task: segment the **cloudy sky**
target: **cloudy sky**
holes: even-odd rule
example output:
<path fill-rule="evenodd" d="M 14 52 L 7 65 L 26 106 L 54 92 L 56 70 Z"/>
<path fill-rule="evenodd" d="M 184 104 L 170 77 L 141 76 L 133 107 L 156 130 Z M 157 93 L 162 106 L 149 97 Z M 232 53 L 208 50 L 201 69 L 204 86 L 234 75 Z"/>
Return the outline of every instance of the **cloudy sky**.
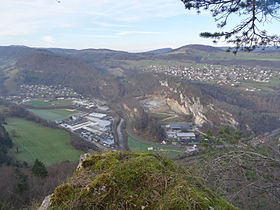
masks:
<path fill-rule="evenodd" d="M 179 0 L 78 0 L 2 0 L 0 6 L 0 17 L 1 21 L 0 28 L 0 45 L 25 45 L 33 47 L 56 47 L 81 49 L 88 48 L 106 48 L 136 52 L 160 48 L 169 47 L 176 48 L 184 45 L 197 43 L 202 44 L 212 44 L 211 40 L 203 39 L 199 37 L 199 33 L 203 31 L 215 31 L 216 26 L 213 20 L 207 13 L 198 15 L 194 12 L 185 11 L 183 3 Z M 226 45 L 222 43 L 219 45 Z"/>

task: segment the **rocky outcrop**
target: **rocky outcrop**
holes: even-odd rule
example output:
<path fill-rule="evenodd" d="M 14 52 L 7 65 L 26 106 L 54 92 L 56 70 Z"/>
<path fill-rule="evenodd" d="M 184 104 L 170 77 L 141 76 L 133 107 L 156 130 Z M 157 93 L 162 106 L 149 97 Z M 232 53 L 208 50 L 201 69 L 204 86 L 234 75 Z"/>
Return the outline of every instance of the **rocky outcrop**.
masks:
<path fill-rule="evenodd" d="M 53 194 L 46 196 L 41 205 L 38 209 L 39 210 L 47 210 L 50 206 L 51 205 L 50 201 Z"/>
<path fill-rule="evenodd" d="M 79 163 L 77 167 L 78 170 L 82 168 L 82 162 L 90 156 L 93 154 L 87 153 L 86 153 L 80 156 L 80 158 Z"/>
<path fill-rule="evenodd" d="M 156 154 L 148 153 L 112 152 L 100 154 L 92 155 L 81 162 L 81 168 L 76 170 L 75 175 L 64 184 L 56 188 L 56 189 L 50 200 L 51 204 L 49 207 L 53 209 L 225 209 L 234 210 L 236 208 L 206 187 L 198 178 L 192 176 L 190 173 L 169 160 Z"/>
<path fill-rule="evenodd" d="M 46 210 L 50 208 L 51 204 L 51 199 L 53 195 L 53 194 L 46 196 L 41 205 L 38 209 L 39 210 Z M 83 167 L 82 165 L 83 161 L 84 161 L 91 156 L 93 155 L 89 153 L 86 153 L 80 156 L 80 158 L 79 163 L 77 167 L 77 170 L 81 170 Z"/>

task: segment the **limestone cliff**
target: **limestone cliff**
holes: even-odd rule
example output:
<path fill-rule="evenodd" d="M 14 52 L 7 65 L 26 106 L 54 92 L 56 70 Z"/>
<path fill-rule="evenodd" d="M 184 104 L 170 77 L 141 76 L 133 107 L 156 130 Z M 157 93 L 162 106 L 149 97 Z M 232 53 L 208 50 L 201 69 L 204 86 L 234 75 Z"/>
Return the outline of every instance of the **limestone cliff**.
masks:
<path fill-rule="evenodd" d="M 160 85 L 162 86 L 161 94 L 160 98 L 158 95 L 151 95 L 149 99 L 144 102 L 150 105 L 148 106 L 154 108 L 159 108 L 159 106 L 163 106 L 166 104 L 170 109 L 172 111 L 178 114 L 188 115 L 192 115 L 194 123 L 199 126 L 203 126 L 204 123 L 213 124 L 228 124 L 235 127 L 239 124 L 234 118 L 232 114 L 220 108 L 209 102 L 209 101 L 205 102 L 205 98 L 200 95 L 201 94 L 194 93 L 186 87 L 178 86 L 175 82 L 175 85 L 173 81 L 170 82 L 166 80 L 164 81 L 160 81 Z M 204 102 L 201 101 L 203 97 Z M 162 102 L 165 101 L 165 104 Z"/>

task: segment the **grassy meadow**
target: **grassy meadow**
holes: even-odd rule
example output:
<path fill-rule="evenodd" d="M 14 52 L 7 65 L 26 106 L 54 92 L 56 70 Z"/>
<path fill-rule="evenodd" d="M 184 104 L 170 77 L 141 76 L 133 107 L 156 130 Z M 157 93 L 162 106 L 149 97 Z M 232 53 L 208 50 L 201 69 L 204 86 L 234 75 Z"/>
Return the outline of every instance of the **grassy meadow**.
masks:
<path fill-rule="evenodd" d="M 39 117 L 46 120 L 52 121 L 61 120 L 65 119 L 74 114 L 78 112 L 74 110 L 62 109 L 28 109 L 30 112 Z"/>
<path fill-rule="evenodd" d="M 19 118 L 8 118 L 8 125 L 5 126 L 11 137 L 15 145 L 12 149 L 11 152 L 18 160 L 25 161 L 30 164 L 32 164 L 36 158 L 41 161 L 47 166 L 68 160 L 73 161 L 78 161 L 80 156 L 83 152 L 76 150 L 70 143 L 70 137 L 69 133 L 63 130 L 45 127 L 39 124 Z"/>
<path fill-rule="evenodd" d="M 266 83 L 267 82 L 243 82 L 238 86 L 252 88 L 256 88 L 262 90 L 259 92 L 264 93 L 271 93 L 277 91 L 280 86 L 280 82 L 277 78 L 273 78 L 270 82 Z"/>

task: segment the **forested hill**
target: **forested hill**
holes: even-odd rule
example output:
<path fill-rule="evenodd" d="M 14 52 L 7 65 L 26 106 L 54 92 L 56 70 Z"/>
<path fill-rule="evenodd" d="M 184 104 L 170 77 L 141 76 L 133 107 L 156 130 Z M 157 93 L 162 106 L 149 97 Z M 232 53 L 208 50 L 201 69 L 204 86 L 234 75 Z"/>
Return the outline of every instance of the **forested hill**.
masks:
<path fill-rule="evenodd" d="M 59 84 L 68 87 L 73 87 L 76 91 L 86 95 L 97 95 L 107 97 L 111 97 L 118 96 L 119 92 L 118 83 L 111 77 L 98 70 L 93 66 L 76 58 L 60 55 L 54 53 L 47 50 L 33 50 L 23 56 L 17 60 L 16 64 L 16 68 L 20 70 L 17 76 L 17 78 L 20 83 L 31 84 L 46 84 L 44 85 Z"/>
<path fill-rule="evenodd" d="M 8 132 L 5 129 L 3 125 L 4 119 L 4 118 L 0 113 L 0 168 L 4 162 L 5 163 L 10 164 L 11 160 L 11 159 L 8 155 L 8 149 L 10 149 L 13 145 L 13 143 L 9 136 Z"/>

